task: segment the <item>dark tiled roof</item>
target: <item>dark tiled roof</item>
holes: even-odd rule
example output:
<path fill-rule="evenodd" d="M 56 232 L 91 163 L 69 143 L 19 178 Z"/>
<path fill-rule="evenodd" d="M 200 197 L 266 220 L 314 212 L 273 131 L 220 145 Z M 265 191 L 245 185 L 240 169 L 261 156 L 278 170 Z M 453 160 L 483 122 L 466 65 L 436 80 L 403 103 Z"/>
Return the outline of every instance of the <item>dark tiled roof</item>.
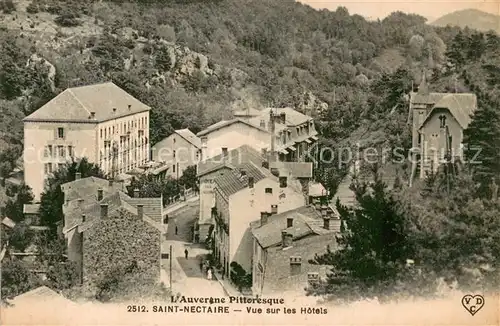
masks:
<path fill-rule="evenodd" d="M 217 187 L 224 195 L 228 197 L 234 194 L 248 186 L 248 178 L 253 177 L 255 183 L 265 178 L 266 176 L 257 166 L 251 163 L 247 163 L 239 166 L 239 168 L 233 170 L 223 174 L 216 178 L 215 181 Z M 243 169 L 246 173 L 246 175 L 242 175 Z"/>
<path fill-rule="evenodd" d="M 312 120 L 312 118 L 298 111 L 288 107 L 283 108 L 268 108 L 261 110 L 261 115 L 257 117 L 250 120 L 250 122 L 254 124 L 259 125 L 261 119 L 267 120 L 269 119 L 271 110 L 277 115 L 284 113 L 285 117 L 286 126 L 297 126 L 305 123 Z M 277 125 L 281 125 L 278 122 Z"/>
<path fill-rule="evenodd" d="M 148 216 L 156 222 L 161 223 L 162 219 L 162 209 L 163 205 L 161 196 L 157 198 L 128 198 L 124 199 L 132 206 L 136 208 L 139 203 L 143 205 L 144 214 Z"/>
<path fill-rule="evenodd" d="M 250 146 L 245 144 L 235 149 L 228 151 L 226 158 L 221 154 L 208 159 L 198 163 L 198 167 L 197 170 L 198 176 L 201 176 L 225 166 L 232 168 L 236 168 L 243 164 L 247 163 L 252 162 L 261 167 L 263 161 L 266 159 L 257 150 Z"/>
<path fill-rule="evenodd" d="M 448 109 L 452 115 L 456 118 L 461 127 L 465 129 L 471 121 L 471 116 L 477 108 L 477 100 L 476 95 L 469 93 L 429 93 L 428 95 L 424 95 L 417 93 L 411 93 L 411 104 L 428 104 L 433 105 L 431 109 L 443 108 Z M 432 109 L 424 121 L 424 124 L 427 119 L 432 113 Z"/>
<path fill-rule="evenodd" d="M 145 111 L 150 110 L 148 106 L 139 101 L 112 82 L 97 84 L 67 89 L 36 111 L 24 119 L 24 121 L 64 121 L 87 122 L 101 122 Z M 94 119 L 91 118 L 91 112 L 95 113 Z M 116 108 L 116 112 L 113 112 L 113 108 Z"/>
<path fill-rule="evenodd" d="M 252 233 L 262 247 L 265 248 L 279 244 L 282 240 L 282 231 L 286 230 L 293 235 L 294 240 L 313 233 L 312 229 L 308 225 L 303 217 L 305 215 L 318 213 L 310 206 L 304 206 L 299 208 L 275 215 L 270 216 L 266 224 L 252 229 Z M 291 228 L 287 228 L 287 220 L 289 217 L 293 218 L 293 225 Z"/>
<path fill-rule="evenodd" d="M 23 213 L 26 214 L 38 214 L 39 212 L 40 204 L 24 204 L 23 209 Z"/>
<path fill-rule="evenodd" d="M 199 137 L 198 137 L 192 132 L 189 129 L 185 128 L 187 129 L 175 130 L 175 132 L 187 141 L 193 145 L 198 148 L 201 148 L 201 141 Z"/>
<path fill-rule="evenodd" d="M 228 120 L 224 120 L 216 123 L 199 132 L 196 136 L 201 137 L 208 134 L 212 132 L 231 125 L 235 123 L 241 123 L 251 127 L 262 131 L 268 133 L 268 130 L 261 128 L 258 124 L 256 125 L 239 118 L 234 118 L 236 119 Z"/>

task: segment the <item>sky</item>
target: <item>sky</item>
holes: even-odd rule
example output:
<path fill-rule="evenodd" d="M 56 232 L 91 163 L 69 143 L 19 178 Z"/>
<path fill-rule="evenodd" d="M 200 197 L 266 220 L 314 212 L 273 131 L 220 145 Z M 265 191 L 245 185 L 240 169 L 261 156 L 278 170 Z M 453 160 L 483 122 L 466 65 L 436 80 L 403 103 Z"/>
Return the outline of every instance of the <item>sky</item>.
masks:
<path fill-rule="evenodd" d="M 324 8 L 334 10 L 339 6 L 343 6 L 347 8 L 350 14 L 358 14 L 368 18 L 375 19 L 379 18 L 382 19 L 392 12 L 397 11 L 401 11 L 409 13 L 415 13 L 428 18 L 430 22 L 444 15 L 454 11 L 472 8 L 494 14 L 500 15 L 500 0 L 466 0 L 425 0 L 421 1 L 415 0 L 402 0 L 398 1 L 384 0 L 348 0 L 344 1 L 324 0 L 297 0 L 303 3 L 307 4 L 314 8 L 320 9 Z"/>

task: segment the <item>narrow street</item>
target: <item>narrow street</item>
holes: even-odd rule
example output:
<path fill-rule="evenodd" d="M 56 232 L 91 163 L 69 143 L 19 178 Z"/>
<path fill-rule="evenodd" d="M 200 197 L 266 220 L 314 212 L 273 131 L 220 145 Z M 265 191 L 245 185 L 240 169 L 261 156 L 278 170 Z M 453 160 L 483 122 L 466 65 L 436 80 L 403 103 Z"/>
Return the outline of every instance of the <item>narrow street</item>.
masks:
<path fill-rule="evenodd" d="M 225 296 L 225 292 L 217 280 L 208 280 L 205 273 L 201 271 L 200 267 L 201 257 L 209 253 L 203 244 L 192 244 L 192 233 L 191 229 L 193 226 L 199 211 L 198 205 L 188 205 L 169 216 L 169 221 L 166 235 L 162 239 L 162 254 L 166 254 L 170 252 L 170 245 L 172 248 L 172 262 L 170 259 L 162 259 L 162 279 L 166 286 L 170 287 L 170 264 L 171 262 L 172 294 L 180 293 L 181 295 L 192 296 Z M 188 256 L 186 260 L 185 253 L 186 248 L 188 251 Z"/>

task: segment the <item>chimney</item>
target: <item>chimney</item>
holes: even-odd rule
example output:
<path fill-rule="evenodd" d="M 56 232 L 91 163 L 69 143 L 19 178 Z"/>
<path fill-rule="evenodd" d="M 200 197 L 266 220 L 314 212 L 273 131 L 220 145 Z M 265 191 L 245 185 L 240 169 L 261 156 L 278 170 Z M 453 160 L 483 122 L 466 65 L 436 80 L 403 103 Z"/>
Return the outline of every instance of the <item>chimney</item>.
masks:
<path fill-rule="evenodd" d="M 86 221 L 86 215 L 84 214 L 82 214 L 82 223 L 85 223 Z"/>
<path fill-rule="evenodd" d="M 228 155 L 228 148 L 226 147 L 222 147 L 222 151 L 223 157 L 227 157 Z"/>
<path fill-rule="evenodd" d="M 142 220 L 144 215 L 143 210 L 144 212 L 143 208 L 143 204 L 138 204 L 137 207 L 137 212 L 139 219 L 141 219 Z"/>
<path fill-rule="evenodd" d="M 262 163 L 262 167 L 266 169 L 269 169 L 269 162 L 267 161 L 263 161 Z"/>
<path fill-rule="evenodd" d="M 95 119 L 95 112 L 90 112 L 91 114 L 91 119 Z"/>
<path fill-rule="evenodd" d="M 275 160 L 275 143 L 276 139 L 275 130 L 275 118 L 273 110 L 271 108 L 270 113 L 270 118 L 269 129 L 271 136 L 270 153 L 269 157 L 270 156 L 269 160 L 270 162 L 274 162 Z"/>
<path fill-rule="evenodd" d="M 247 175 L 246 170 L 242 169 L 241 168 L 240 174 L 241 172 L 241 176 L 246 176 Z"/>
<path fill-rule="evenodd" d="M 287 186 L 287 177 L 285 176 L 280 176 L 279 178 L 280 188 L 286 188 Z"/>
<path fill-rule="evenodd" d="M 280 113 L 280 120 L 282 124 L 286 124 L 286 113 Z"/>
<path fill-rule="evenodd" d="M 285 230 L 283 230 L 282 233 L 282 247 L 283 249 L 291 247 L 293 242 L 293 235 L 289 233 Z"/>
<path fill-rule="evenodd" d="M 268 219 L 269 214 L 266 212 L 261 212 L 261 217 L 260 222 L 261 220 L 261 226 L 265 225 L 266 223 L 267 225 Z"/>
<path fill-rule="evenodd" d="M 75 180 L 80 180 L 81 178 L 81 172 L 76 172 L 75 175 Z"/>
<path fill-rule="evenodd" d="M 97 193 L 97 201 L 101 201 L 103 198 L 103 190 L 102 188 L 98 188 Z"/>
<path fill-rule="evenodd" d="M 330 228 L 330 216 L 323 216 L 323 228 L 327 230 L 331 229 Z"/>
<path fill-rule="evenodd" d="M 326 205 L 322 205 L 321 208 L 321 213 L 322 217 L 326 217 L 327 216 L 327 212 L 328 208 Z"/>
<path fill-rule="evenodd" d="M 135 188 L 133 192 L 134 198 L 139 198 L 140 196 L 140 190 L 137 188 Z"/>
<path fill-rule="evenodd" d="M 102 219 L 104 219 L 108 217 L 108 204 L 100 204 L 100 215 Z"/>
<path fill-rule="evenodd" d="M 271 215 L 277 214 L 278 212 L 278 205 L 271 205 Z"/>
<path fill-rule="evenodd" d="M 254 188 L 254 177 L 250 176 L 248 178 L 248 187 L 250 188 Z"/>
<path fill-rule="evenodd" d="M 293 226 L 293 217 L 288 217 L 287 220 L 287 228 L 289 228 Z"/>
<path fill-rule="evenodd" d="M 279 169 L 277 168 L 272 168 L 270 169 L 271 173 L 272 174 L 277 177 L 279 177 Z"/>

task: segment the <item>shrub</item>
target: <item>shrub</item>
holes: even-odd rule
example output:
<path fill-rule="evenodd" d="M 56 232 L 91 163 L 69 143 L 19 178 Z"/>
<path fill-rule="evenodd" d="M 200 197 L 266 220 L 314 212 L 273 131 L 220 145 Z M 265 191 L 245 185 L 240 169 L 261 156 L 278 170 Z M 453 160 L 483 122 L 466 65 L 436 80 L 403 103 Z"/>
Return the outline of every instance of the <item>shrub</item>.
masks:
<path fill-rule="evenodd" d="M 65 27 L 73 27 L 81 25 L 81 21 L 77 18 L 79 18 L 79 14 L 68 10 L 60 13 L 58 17 L 56 17 L 54 21 L 59 25 Z"/>
<path fill-rule="evenodd" d="M 34 1 L 32 2 L 27 6 L 26 11 L 31 14 L 35 14 L 39 12 L 40 10 L 40 9 L 37 4 L 36 5 Z"/>
<path fill-rule="evenodd" d="M 2 0 L 0 3 L 0 10 L 2 10 L 4 14 L 9 14 L 15 11 L 16 11 L 16 9 L 15 5 L 12 0 Z"/>

